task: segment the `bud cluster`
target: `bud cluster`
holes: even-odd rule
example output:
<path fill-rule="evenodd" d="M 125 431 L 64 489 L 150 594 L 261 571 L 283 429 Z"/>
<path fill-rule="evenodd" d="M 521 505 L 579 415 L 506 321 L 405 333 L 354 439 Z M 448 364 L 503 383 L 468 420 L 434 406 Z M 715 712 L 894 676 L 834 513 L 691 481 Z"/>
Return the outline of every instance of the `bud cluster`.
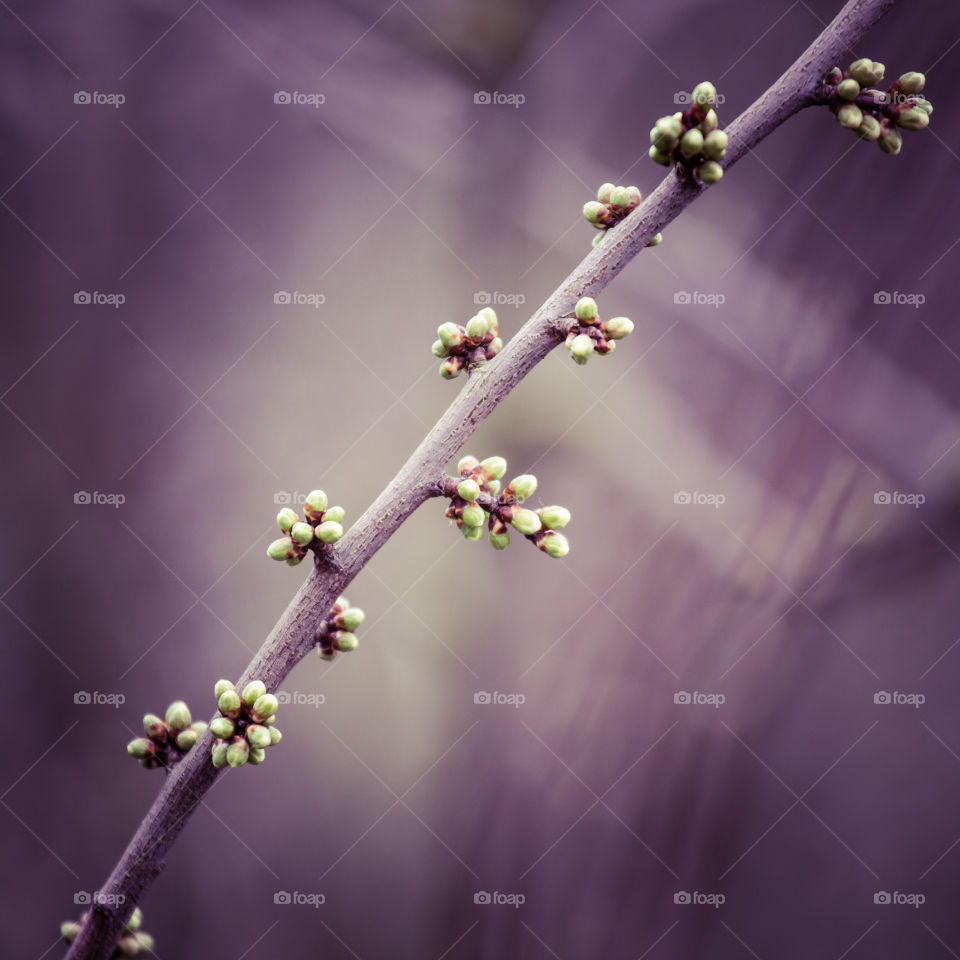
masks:
<path fill-rule="evenodd" d="M 301 520 L 297 513 L 289 507 L 282 508 L 277 515 L 277 523 L 285 536 L 273 541 L 267 549 L 267 556 L 275 560 L 281 560 L 292 566 L 300 564 L 309 549 L 316 552 L 342 538 L 344 531 L 342 525 L 345 513 L 341 506 L 328 507 L 328 499 L 325 491 L 317 489 L 308 494 L 304 503 L 305 520 Z"/>
<path fill-rule="evenodd" d="M 467 540 L 480 540 L 483 536 L 483 527 L 487 527 L 490 544 L 497 550 L 506 549 L 510 541 L 510 526 L 549 556 L 559 558 L 566 556 L 569 551 L 569 543 L 560 530 L 570 522 L 570 512 L 561 506 L 548 506 L 535 511 L 519 505 L 537 490 L 537 478 L 527 473 L 516 477 L 501 490 L 501 479 L 507 471 L 507 461 L 501 457 L 491 457 L 481 461 L 466 455 L 458 463 L 458 477 L 445 477 L 441 485 L 441 493 L 451 500 L 445 515 L 458 526 Z"/>
<path fill-rule="evenodd" d="M 266 692 L 266 685 L 260 680 L 250 681 L 239 694 L 231 680 L 220 679 L 215 686 L 214 693 L 217 698 L 220 715 L 210 722 L 210 730 L 217 739 L 212 749 L 212 760 L 215 767 L 238 767 L 247 763 L 258 764 L 264 761 L 266 748 L 281 742 L 281 733 L 274 725 L 279 704 L 275 696 Z"/>
<path fill-rule="evenodd" d="M 928 126 L 933 109 L 932 103 L 920 95 L 925 85 L 925 75 L 917 72 L 906 72 L 885 91 L 874 87 L 884 79 L 885 65 L 863 57 L 853 62 L 844 72 L 835 66 L 824 78 L 820 96 L 842 126 L 853 131 L 864 140 L 875 141 L 884 153 L 897 155 L 903 146 L 901 130 L 921 131 Z"/>
<path fill-rule="evenodd" d="M 143 914 L 139 907 L 135 907 L 125 926 L 123 933 L 110 956 L 112 960 L 137 956 L 143 954 L 152 954 L 155 943 L 154 938 L 149 934 L 140 930 L 143 919 Z M 88 913 L 83 913 L 79 922 L 69 921 L 62 923 L 60 929 L 61 935 L 67 944 L 71 944 L 79 936 L 88 917 Z"/>
<path fill-rule="evenodd" d="M 705 81 L 698 84 L 691 93 L 691 109 L 660 118 L 650 132 L 651 145 L 649 155 L 653 161 L 664 166 L 679 165 L 691 172 L 703 183 L 711 184 L 721 180 L 724 171 L 718 161 L 722 160 L 726 151 L 728 140 L 727 134 L 718 128 L 719 122 L 715 108 L 717 93 L 713 83 Z"/>
<path fill-rule="evenodd" d="M 332 660 L 337 652 L 347 652 L 355 650 L 358 646 L 358 640 L 353 631 L 364 621 L 365 615 L 362 609 L 350 606 L 346 597 L 340 596 L 330 610 L 326 618 L 320 622 L 315 632 L 314 637 L 318 652 L 323 659 Z"/>
<path fill-rule="evenodd" d="M 445 359 L 439 370 L 441 378 L 450 380 L 457 377 L 463 369 L 492 359 L 504 347 L 499 335 L 497 315 L 491 307 L 485 307 L 467 321 L 464 326 L 449 322 L 441 324 L 438 328 L 438 338 L 431 347 L 434 356 Z"/>
<path fill-rule="evenodd" d="M 144 715 L 143 724 L 146 736 L 130 741 L 127 746 L 127 753 L 138 759 L 141 765 L 148 770 L 160 767 L 170 768 L 190 750 L 207 727 L 204 721 L 193 722 L 189 708 L 184 701 L 179 700 L 169 704 L 164 718 L 149 713 Z"/>
<path fill-rule="evenodd" d="M 583 296 L 575 306 L 575 316 L 568 330 L 565 344 L 575 362 L 581 365 L 585 364 L 594 352 L 601 356 L 609 354 L 615 349 L 616 341 L 625 338 L 634 330 L 634 323 L 627 317 L 614 317 L 607 321 L 599 320 L 597 304 L 593 298 Z"/>

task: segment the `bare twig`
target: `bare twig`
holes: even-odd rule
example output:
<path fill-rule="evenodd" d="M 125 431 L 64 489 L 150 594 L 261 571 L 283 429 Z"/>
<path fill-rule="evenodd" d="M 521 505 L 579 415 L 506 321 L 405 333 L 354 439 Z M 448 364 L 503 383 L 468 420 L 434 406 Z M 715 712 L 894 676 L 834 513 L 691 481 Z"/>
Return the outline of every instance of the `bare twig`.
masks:
<path fill-rule="evenodd" d="M 238 682 L 238 686 L 259 677 L 272 691 L 313 646 L 315 628 L 335 600 L 389 538 L 426 499 L 439 494 L 438 481 L 450 461 L 476 429 L 528 372 L 562 341 L 577 298 L 599 293 L 660 231 L 707 188 L 672 170 L 644 202 L 591 251 L 492 361 L 477 369 L 445 412 L 391 482 L 341 540 L 311 572 Z M 107 960 L 129 914 L 163 867 L 170 847 L 220 772 L 210 762 L 212 735 L 208 732 L 166 778 L 165 784 L 100 892 L 104 902 L 92 906 L 85 927 L 69 949 L 68 960 Z M 850 0 L 817 39 L 759 99 L 725 128 L 730 140 L 723 166 L 728 168 L 783 122 L 804 107 L 814 104 L 822 76 L 837 63 L 851 59 L 852 48 L 897 0 Z"/>

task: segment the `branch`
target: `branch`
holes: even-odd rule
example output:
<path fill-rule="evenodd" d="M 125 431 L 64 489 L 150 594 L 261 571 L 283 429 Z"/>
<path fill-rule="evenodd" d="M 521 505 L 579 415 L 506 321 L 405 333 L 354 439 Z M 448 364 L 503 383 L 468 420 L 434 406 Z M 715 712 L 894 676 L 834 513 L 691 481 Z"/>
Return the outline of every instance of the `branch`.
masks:
<path fill-rule="evenodd" d="M 390 483 L 332 551 L 325 551 L 239 680 L 238 689 L 257 677 L 272 691 L 314 646 L 314 629 L 336 599 L 406 519 L 427 499 L 438 494 L 438 479 L 464 443 L 516 385 L 565 337 L 576 300 L 585 295 L 597 295 L 656 235 L 707 188 L 689 175 L 671 171 L 641 205 L 613 230 L 579 264 L 493 360 L 476 368 L 460 393 Z M 91 907 L 88 920 L 68 952 L 68 960 L 108 960 L 128 916 L 164 865 L 167 852 L 219 773 L 209 759 L 213 738 L 208 730 L 172 772 L 101 891 L 103 902 Z M 724 129 L 730 138 L 723 167 L 729 168 L 783 122 L 804 107 L 815 104 L 821 80 L 834 65 L 842 61 L 872 26 L 897 0 L 850 0 L 818 38 L 759 99 Z"/>

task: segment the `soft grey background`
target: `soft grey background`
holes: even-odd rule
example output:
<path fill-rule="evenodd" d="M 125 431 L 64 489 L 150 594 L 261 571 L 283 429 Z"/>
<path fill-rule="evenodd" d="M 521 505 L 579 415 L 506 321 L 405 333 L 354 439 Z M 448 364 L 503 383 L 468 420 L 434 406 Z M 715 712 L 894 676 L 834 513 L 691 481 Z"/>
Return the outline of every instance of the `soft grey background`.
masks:
<path fill-rule="evenodd" d="M 282 708 L 283 742 L 264 767 L 224 775 L 184 834 L 143 906 L 160 957 L 661 958 L 956 957 L 960 774 L 958 609 L 960 337 L 956 330 L 958 115 L 949 95 L 960 60 L 960 11 L 930 0 L 900 4 L 857 53 L 928 73 L 935 120 L 891 159 L 811 110 L 775 133 L 672 225 L 599 299 L 603 315 L 629 314 L 638 328 L 613 357 L 577 369 L 562 350 L 549 357 L 481 429 L 468 450 L 539 474 L 543 500 L 572 508 L 571 557 L 556 563 L 517 542 L 502 556 L 449 530 L 438 502 L 422 508 L 348 591 L 369 612 L 358 652 L 329 666 L 311 657 L 290 676 L 284 691 L 324 703 Z M 272 626 L 303 574 L 265 560 L 277 493 L 323 486 L 356 519 L 456 393 L 428 352 L 437 323 L 470 317 L 479 290 L 526 298 L 498 312 L 507 338 L 588 249 L 592 234 L 578 210 L 605 178 L 653 189 L 663 172 L 646 159 L 648 126 L 701 78 L 719 84 L 724 123 L 746 107 L 815 36 L 840 3 L 413 2 L 37 2 L 0 2 L 6 126 L 0 171 L 4 322 L 0 371 L 4 552 L 0 582 L 6 726 L 1 785 L 4 956 L 58 956 L 57 927 L 105 877 L 161 783 L 123 754 L 142 714 L 181 696 L 207 718 L 217 677 L 237 675 Z M 276 90 L 324 93 L 322 107 L 274 104 Z M 324 294 L 321 307 L 274 305 L 278 290 Z M 124 94 L 122 107 L 73 104 L 79 90 Z M 724 494 L 722 507 L 674 504 L 678 490 Z M 478 90 L 523 94 L 521 108 L 473 103 Z M 73 503 L 79 490 L 123 494 L 121 508 Z M 478 890 L 524 895 L 523 907 L 473 904 Z M 521 707 L 475 705 L 476 691 L 523 694 Z M 74 304 L 76 291 L 124 294 L 121 307 Z M 674 303 L 679 291 L 724 294 L 721 308 Z M 925 495 L 922 507 L 874 504 L 877 491 Z M 277 891 L 325 895 L 322 907 L 274 904 Z M 674 904 L 678 891 L 725 895 L 722 907 Z M 922 307 L 874 304 L 877 291 L 924 295 Z M 674 704 L 678 691 L 724 695 L 722 707 Z M 924 895 L 922 907 L 874 904 L 878 891 Z M 921 707 L 873 703 L 878 691 L 924 695 Z M 124 696 L 121 707 L 75 704 L 77 691 Z"/>

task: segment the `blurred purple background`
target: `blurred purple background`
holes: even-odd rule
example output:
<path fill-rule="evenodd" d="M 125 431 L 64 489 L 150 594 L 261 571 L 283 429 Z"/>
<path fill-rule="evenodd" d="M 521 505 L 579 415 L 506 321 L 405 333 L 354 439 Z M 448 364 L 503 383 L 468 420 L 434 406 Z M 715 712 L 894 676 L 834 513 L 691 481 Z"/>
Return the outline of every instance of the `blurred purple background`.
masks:
<path fill-rule="evenodd" d="M 279 723 L 286 737 L 263 769 L 234 771 L 218 780 L 143 905 L 158 957 L 663 958 L 858 958 L 960 955 L 957 883 L 960 872 L 960 627 L 960 336 L 956 328 L 958 114 L 947 94 L 960 58 L 960 8 L 920 0 L 900 4 L 858 50 L 899 72 L 924 69 L 936 111 L 929 133 L 909 134 L 897 159 L 841 130 L 825 111 L 808 111 L 779 130 L 691 208 L 600 297 L 602 315 L 629 314 L 638 328 L 613 357 L 578 368 L 556 350 L 483 426 L 466 452 L 506 455 L 513 472 L 537 472 L 543 500 L 572 508 L 571 557 L 556 563 L 518 543 L 501 556 L 448 530 L 441 503 L 425 505 L 353 584 L 349 599 L 368 610 L 359 652 L 329 665 L 311 657 L 288 678 Z M 6 306 L 0 369 L 4 550 L 0 587 L 7 725 L 0 796 L 6 869 L 0 913 L 6 956 L 58 957 L 57 928 L 104 879 L 162 782 L 123 753 L 143 714 L 182 696 L 206 719 L 216 678 L 239 675 L 303 576 L 265 559 L 278 496 L 321 486 L 356 519 L 455 395 L 428 350 L 438 322 L 467 320 L 488 292 L 508 338 L 590 247 L 579 207 L 606 178 L 651 190 L 664 172 L 646 159 L 648 127 L 701 78 L 717 82 L 727 123 L 780 74 L 839 8 L 838 0 L 732 4 L 366 2 L 340 3 L 23 3 L 3 3 L 2 299 Z M 523 95 L 522 106 L 474 103 L 478 91 Z M 123 495 L 122 506 L 75 502 L 78 492 Z M 524 698 L 520 706 L 474 703 L 481 691 Z M 526 898 L 522 905 L 474 903 L 478 892 Z"/>

